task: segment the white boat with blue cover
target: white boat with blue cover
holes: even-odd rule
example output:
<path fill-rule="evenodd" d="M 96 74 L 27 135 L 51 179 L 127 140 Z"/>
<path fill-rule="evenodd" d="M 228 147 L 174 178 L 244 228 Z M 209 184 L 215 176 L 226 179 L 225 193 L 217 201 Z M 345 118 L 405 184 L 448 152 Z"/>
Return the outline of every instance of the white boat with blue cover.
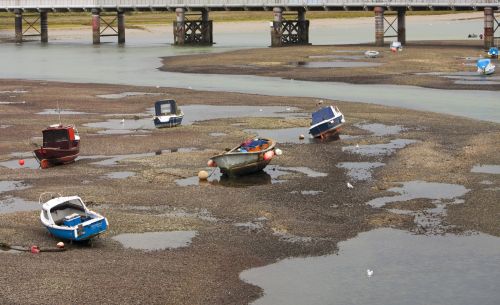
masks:
<path fill-rule="evenodd" d="M 97 236 L 107 230 L 109 224 L 106 218 L 99 214 L 87 208 L 80 197 L 76 196 L 68 196 L 66 197 L 60 196 L 51 199 L 42 204 L 42 209 L 40 215 L 41 222 L 53 236 L 64 240 L 77 241 L 85 241 Z M 40 197 L 40 204 L 42 200 L 43 193 Z"/>
<path fill-rule="evenodd" d="M 498 58 L 499 51 L 497 47 L 491 47 L 488 52 L 488 56 L 491 58 Z"/>
<path fill-rule="evenodd" d="M 485 75 L 489 75 L 494 73 L 495 71 L 495 65 L 492 64 L 490 59 L 479 59 L 477 62 L 477 68 L 478 68 L 477 72 L 480 74 Z"/>
<path fill-rule="evenodd" d="M 309 129 L 309 133 L 314 137 L 318 137 L 322 138 L 328 134 L 338 133 L 339 129 L 345 122 L 344 116 L 336 106 L 328 106 L 320 109 L 312 114 L 312 120 L 311 125 Z"/>
<path fill-rule="evenodd" d="M 175 100 L 162 100 L 155 102 L 155 115 L 153 118 L 155 127 L 159 128 L 168 127 L 174 127 L 180 125 L 182 121 L 184 115 L 182 111 L 178 108 Z"/>

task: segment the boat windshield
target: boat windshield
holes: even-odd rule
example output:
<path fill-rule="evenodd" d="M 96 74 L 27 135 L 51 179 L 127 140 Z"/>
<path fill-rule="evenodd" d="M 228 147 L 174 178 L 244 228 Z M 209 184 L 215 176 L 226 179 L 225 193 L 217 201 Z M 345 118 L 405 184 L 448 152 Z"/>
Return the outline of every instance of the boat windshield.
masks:
<path fill-rule="evenodd" d="M 312 125 L 319 123 L 325 120 L 334 118 L 335 116 L 331 107 L 326 107 L 317 111 L 312 114 Z"/>
<path fill-rule="evenodd" d="M 176 104 L 174 100 L 166 100 L 162 101 L 159 101 L 155 103 L 155 114 L 159 116 L 160 115 L 178 114 L 179 109 L 178 111 Z"/>
<path fill-rule="evenodd" d="M 69 139 L 68 131 L 65 129 L 55 129 L 53 130 L 49 130 L 43 131 L 43 142 L 45 146 L 46 146 L 51 143 L 64 142 L 68 141 Z"/>

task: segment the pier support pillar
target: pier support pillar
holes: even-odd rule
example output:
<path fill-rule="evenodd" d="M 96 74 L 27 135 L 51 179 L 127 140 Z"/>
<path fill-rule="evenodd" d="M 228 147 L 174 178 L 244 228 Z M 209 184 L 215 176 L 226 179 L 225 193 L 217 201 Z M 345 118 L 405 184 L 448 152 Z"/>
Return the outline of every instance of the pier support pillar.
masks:
<path fill-rule="evenodd" d="M 118 43 L 120 44 L 124 44 L 125 42 L 125 25 L 124 12 L 122 11 L 117 11 L 117 19 L 118 37 Z"/>
<path fill-rule="evenodd" d="M 309 37 L 308 33 L 309 29 L 309 20 L 306 20 L 305 15 L 305 10 L 301 8 L 297 11 L 297 15 L 288 20 L 284 18 L 283 11 L 281 7 L 275 7 L 273 10 L 274 17 L 271 29 L 271 47 L 279 47 L 293 45 L 304 45 L 309 44 Z M 290 12 L 288 16 L 293 14 Z"/>
<path fill-rule="evenodd" d="M 48 41 L 48 14 L 46 11 L 42 11 L 41 13 L 40 11 L 40 30 L 41 42 L 43 43 L 47 43 Z"/>
<path fill-rule="evenodd" d="M 15 15 L 15 42 L 18 43 L 22 43 L 23 39 L 23 29 L 22 31 L 23 20 L 22 11 L 18 9 L 17 9 L 14 11 Z"/>
<path fill-rule="evenodd" d="M 484 10 L 484 49 L 488 49 L 494 46 L 494 16 L 494 12 L 492 7 L 485 7 Z"/>
<path fill-rule="evenodd" d="M 174 28 L 173 26 L 174 34 L 174 44 L 177 45 L 184 45 L 185 43 L 185 9 L 183 8 L 176 8 L 175 12 L 176 16 L 176 20 L 174 23 Z"/>
<path fill-rule="evenodd" d="M 282 8 L 278 7 L 274 7 L 276 8 L 273 8 L 273 25 L 271 29 L 271 47 L 281 47 L 282 45 L 282 23 L 283 19 Z"/>
<path fill-rule="evenodd" d="M 92 24 L 93 40 L 93 44 L 100 44 L 100 35 L 101 37 L 100 28 L 100 10 L 98 9 L 92 9 Z"/>
<path fill-rule="evenodd" d="M 383 46 L 384 42 L 384 8 L 382 7 L 376 7 L 374 8 L 375 20 L 375 44 L 378 46 Z"/>
<path fill-rule="evenodd" d="M 397 11 L 397 31 L 398 41 L 402 43 L 400 44 L 405 44 L 406 42 L 406 37 L 405 20 L 406 10 L 404 9 L 402 9 Z"/>
<path fill-rule="evenodd" d="M 209 15 L 208 10 L 202 8 L 201 12 L 195 12 L 187 14 L 186 13 L 184 8 L 176 8 L 176 20 L 173 25 L 174 37 L 174 45 L 213 45 L 213 31 L 212 20 L 209 20 Z M 190 21 L 187 17 L 187 15 L 195 17 Z"/>

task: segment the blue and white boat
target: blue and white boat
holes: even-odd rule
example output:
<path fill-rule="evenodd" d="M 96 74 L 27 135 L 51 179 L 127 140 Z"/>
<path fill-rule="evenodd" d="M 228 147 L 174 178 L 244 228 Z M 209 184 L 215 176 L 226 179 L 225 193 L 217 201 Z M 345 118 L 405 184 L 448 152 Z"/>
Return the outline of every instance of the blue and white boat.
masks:
<path fill-rule="evenodd" d="M 314 137 L 322 138 L 328 134 L 338 133 L 339 129 L 345 122 L 344 116 L 336 106 L 328 106 L 320 109 L 312 114 L 312 120 L 311 125 L 309 129 L 309 133 Z"/>
<path fill-rule="evenodd" d="M 109 224 L 106 218 L 99 214 L 87 208 L 80 197 L 76 196 L 72 196 L 64 197 L 61 196 L 53 198 L 42 204 L 42 209 L 40 215 L 41 222 L 53 236 L 64 240 L 77 241 L 85 241 L 97 236 L 107 230 Z M 40 196 L 40 203 L 43 196 L 45 193 Z"/>
<path fill-rule="evenodd" d="M 159 128 L 168 127 L 174 127 L 180 125 L 182 121 L 184 115 L 182 111 L 178 108 L 175 100 L 162 100 L 155 102 L 155 115 L 153 118 L 155 127 Z"/>
<path fill-rule="evenodd" d="M 497 47 L 491 47 L 488 52 L 488 56 L 491 58 L 498 58 L 498 55 L 499 51 Z"/>
<path fill-rule="evenodd" d="M 478 68 L 477 72 L 480 74 L 485 75 L 489 75 L 494 73 L 495 71 L 495 65 L 492 64 L 490 59 L 479 59 L 477 62 L 477 68 Z"/>

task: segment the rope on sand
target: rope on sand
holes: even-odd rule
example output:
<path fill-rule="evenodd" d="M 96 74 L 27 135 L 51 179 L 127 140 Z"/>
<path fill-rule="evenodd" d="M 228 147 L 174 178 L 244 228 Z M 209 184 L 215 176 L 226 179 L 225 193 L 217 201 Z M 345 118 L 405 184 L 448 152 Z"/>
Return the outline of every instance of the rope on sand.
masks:
<path fill-rule="evenodd" d="M 0 242 L 0 249 L 4 249 L 11 250 L 26 252 L 33 252 L 35 248 L 37 250 L 39 251 L 35 253 L 42 252 L 62 252 L 66 250 L 65 248 L 40 248 L 36 246 L 27 246 L 29 247 L 12 245 L 2 242 Z"/>

